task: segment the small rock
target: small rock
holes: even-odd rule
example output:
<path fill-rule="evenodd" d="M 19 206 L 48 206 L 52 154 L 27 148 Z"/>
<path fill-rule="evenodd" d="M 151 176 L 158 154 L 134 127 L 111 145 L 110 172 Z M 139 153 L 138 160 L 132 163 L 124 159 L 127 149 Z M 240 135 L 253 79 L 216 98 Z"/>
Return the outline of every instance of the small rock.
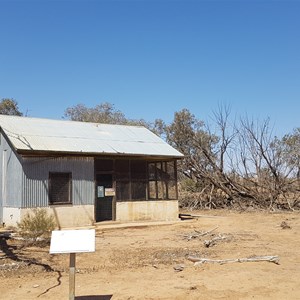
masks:
<path fill-rule="evenodd" d="M 32 286 L 34 287 L 32 288 L 35 288 L 40 287 L 38 286 L 40 285 L 36 284 Z"/>
<path fill-rule="evenodd" d="M 181 264 L 179 265 L 177 265 L 173 267 L 176 272 L 179 272 L 184 270 L 185 266 L 186 265 Z"/>

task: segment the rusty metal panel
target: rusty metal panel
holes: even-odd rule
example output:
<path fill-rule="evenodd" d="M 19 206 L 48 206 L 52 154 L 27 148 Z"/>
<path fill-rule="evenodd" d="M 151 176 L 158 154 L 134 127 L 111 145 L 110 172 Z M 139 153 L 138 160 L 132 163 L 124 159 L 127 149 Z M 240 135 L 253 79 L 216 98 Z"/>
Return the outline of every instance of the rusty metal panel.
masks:
<path fill-rule="evenodd" d="M 22 207 L 41 207 L 49 205 L 48 194 L 48 190 L 49 172 L 68 172 L 72 173 L 72 205 L 94 205 L 94 159 L 91 157 L 78 157 L 62 158 L 44 157 L 42 158 L 23 158 L 23 165 L 24 169 L 23 178 L 23 196 Z"/>
<path fill-rule="evenodd" d="M 107 154 L 112 155 L 116 154 L 154 156 L 181 158 L 183 155 L 160 138 L 147 129 L 141 126 L 129 126 L 91 123 L 60 120 L 53 120 L 0 115 L 0 126 L 17 150 L 30 151 L 43 151 L 85 154 Z"/>

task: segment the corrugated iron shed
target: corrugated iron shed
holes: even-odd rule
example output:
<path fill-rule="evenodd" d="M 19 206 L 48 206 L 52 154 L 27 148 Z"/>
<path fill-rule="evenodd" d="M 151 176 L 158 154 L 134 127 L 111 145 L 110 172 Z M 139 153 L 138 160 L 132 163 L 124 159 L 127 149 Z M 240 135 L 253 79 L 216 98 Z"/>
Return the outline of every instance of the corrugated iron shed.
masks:
<path fill-rule="evenodd" d="M 147 129 L 141 126 L 130 126 L 105 124 L 46 119 L 34 118 L 0 115 L 0 126 L 4 133 L 9 139 L 16 151 L 22 153 L 29 152 L 56 152 L 86 155 L 104 154 L 111 155 L 158 156 L 180 158 L 184 156 L 160 138 Z"/>

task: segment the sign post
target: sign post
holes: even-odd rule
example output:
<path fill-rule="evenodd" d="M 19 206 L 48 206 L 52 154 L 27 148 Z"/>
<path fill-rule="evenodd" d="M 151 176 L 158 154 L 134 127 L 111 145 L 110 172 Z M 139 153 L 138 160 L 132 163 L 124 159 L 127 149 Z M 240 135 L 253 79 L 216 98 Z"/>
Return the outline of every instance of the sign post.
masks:
<path fill-rule="evenodd" d="M 50 248 L 50 254 L 70 254 L 69 267 L 69 300 L 75 300 L 75 285 L 76 263 L 76 253 L 95 252 L 95 229 L 90 229 L 88 230 L 62 230 L 52 231 L 51 241 Z"/>
<path fill-rule="evenodd" d="M 75 268 L 76 262 L 76 253 L 70 253 L 70 261 L 69 278 L 69 300 L 74 300 L 75 296 L 75 280 L 76 266 Z"/>

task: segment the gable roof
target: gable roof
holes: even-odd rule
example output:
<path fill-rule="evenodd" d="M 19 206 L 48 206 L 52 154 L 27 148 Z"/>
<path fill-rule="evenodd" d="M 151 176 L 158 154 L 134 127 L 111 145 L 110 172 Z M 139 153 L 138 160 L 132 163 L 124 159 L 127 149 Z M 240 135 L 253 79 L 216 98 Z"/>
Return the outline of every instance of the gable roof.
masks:
<path fill-rule="evenodd" d="M 141 126 L 130 126 L 105 124 L 45 119 L 0 115 L 0 126 L 5 135 L 7 136 L 15 150 L 20 153 L 34 153 L 47 152 L 86 155 L 123 155 L 146 156 L 163 157 L 182 158 L 183 155 L 149 130 Z"/>

